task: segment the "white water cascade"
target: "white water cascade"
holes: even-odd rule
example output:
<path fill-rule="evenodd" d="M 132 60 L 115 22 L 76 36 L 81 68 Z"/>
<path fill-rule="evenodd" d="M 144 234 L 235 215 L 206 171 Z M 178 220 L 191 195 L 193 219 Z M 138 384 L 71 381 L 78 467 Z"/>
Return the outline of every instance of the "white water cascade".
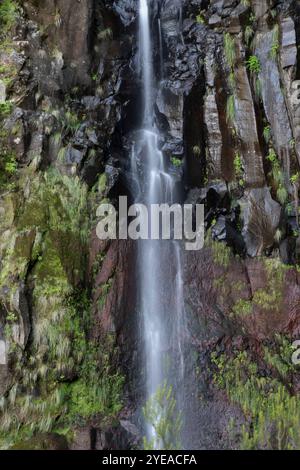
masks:
<path fill-rule="evenodd" d="M 137 263 L 138 281 L 138 308 L 141 321 L 146 391 L 145 401 L 150 397 L 166 382 L 176 389 L 177 406 L 181 410 L 184 399 L 184 393 L 182 387 L 184 380 L 184 356 L 182 342 L 185 327 L 183 299 L 183 289 L 180 246 L 176 241 L 140 240 L 138 246 L 138 259 Z M 143 91 L 141 115 L 141 128 L 135 141 L 132 153 L 131 170 L 132 178 L 138 188 L 135 195 L 135 201 L 146 205 L 177 202 L 176 179 L 169 170 L 170 164 L 160 150 L 161 137 L 155 125 L 154 105 L 158 86 L 155 80 L 153 62 L 153 45 L 151 39 L 150 16 L 148 0 L 139 0 L 139 39 L 140 57 L 143 85 Z M 160 448 L 161 444 L 155 435 L 155 431 L 153 425 L 148 425 L 147 430 L 148 438 L 154 440 L 156 448 Z M 176 377 L 170 372 L 170 368 L 176 371 Z M 166 362 L 172 362 L 171 367 L 166 366 Z"/>

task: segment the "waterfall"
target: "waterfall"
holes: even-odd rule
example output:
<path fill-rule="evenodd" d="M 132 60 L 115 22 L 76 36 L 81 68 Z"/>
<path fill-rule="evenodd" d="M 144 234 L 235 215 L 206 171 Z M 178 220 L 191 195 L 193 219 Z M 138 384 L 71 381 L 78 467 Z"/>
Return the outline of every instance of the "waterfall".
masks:
<path fill-rule="evenodd" d="M 153 76 L 152 52 L 151 45 L 151 35 L 150 31 L 149 10 L 147 0 L 140 0 L 139 13 L 139 33 L 140 55 L 140 61 L 143 73 L 144 89 L 143 97 L 144 99 L 144 124 L 149 123 L 149 120 L 153 113 L 151 109 L 152 107 Z"/>
<path fill-rule="evenodd" d="M 137 308 L 140 320 L 143 355 L 143 366 L 145 373 L 145 402 L 166 382 L 174 388 L 178 408 L 183 409 L 184 395 L 184 348 L 182 342 L 185 327 L 183 297 L 183 290 L 180 245 L 173 240 L 139 240 L 137 262 L 138 293 Z M 155 125 L 154 105 L 158 86 L 154 75 L 153 56 L 153 44 L 151 40 L 150 15 L 148 0 L 139 0 L 139 53 L 143 86 L 142 92 L 141 127 L 134 143 L 131 155 L 131 176 L 137 187 L 135 195 L 135 202 L 147 205 L 178 202 L 179 198 L 176 189 L 175 178 L 169 170 L 170 165 L 160 149 L 160 143 L 162 139 Z M 159 449 L 162 445 L 155 433 L 155 425 L 148 423 L 146 431 L 148 439 L 152 439 L 155 448 Z M 169 359 L 171 366 L 166 367 Z"/>

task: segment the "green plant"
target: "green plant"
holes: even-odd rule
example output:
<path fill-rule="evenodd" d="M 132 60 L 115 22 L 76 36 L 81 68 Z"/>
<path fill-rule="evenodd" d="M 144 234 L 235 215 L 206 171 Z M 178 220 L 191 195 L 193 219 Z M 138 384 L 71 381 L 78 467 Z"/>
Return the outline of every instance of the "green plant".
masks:
<path fill-rule="evenodd" d="M 228 247 L 226 243 L 221 242 L 217 242 L 211 239 L 211 235 L 208 231 L 206 242 L 207 246 L 209 246 L 211 250 L 213 261 L 216 264 L 224 268 L 229 268 L 232 253 L 230 247 Z"/>
<path fill-rule="evenodd" d="M 236 110 L 235 107 L 235 100 L 234 95 L 230 95 L 227 100 L 226 112 L 227 122 L 233 124 L 235 117 Z"/>
<path fill-rule="evenodd" d="M 59 9 L 57 8 L 55 12 L 54 19 L 54 23 L 57 29 L 58 28 L 62 25 L 62 19 Z"/>
<path fill-rule="evenodd" d="M 229 75 L 228 81 L 229 83 L 229 87 L 230 85 L 231 90 L 235 90 L 236 82 L 235 74 L 233 70 L 232 70 Z"/>
<path fill-rule="evenodd" d="M 58 140 L 58 135 L 60 135 L 60 140 L 63 142 L 66 137 L 70 134 L 74 134 L 79 128 L 81 123 L 80 118 L 77 113 L 73 111 L 67 105 L 66 109 L 59 110 L 55 109 L 51 110 L 51 114 L 55 117 L 59 126 L 59 130 L 54 134 Z"/>
<path fill-rule="evenodd" d="M 291 183 L 295 185 L 299 183 L 300 175 L 300 174 L 298 171 L 296 174 L 292 175 L 290 179 Z"/>
<path fill-rule="evenodd" d="M 259 60 L 257 56 L 253 55 L 251 55 L 246 62 L 246 65 L 248 69 L 249 69 L 251 73 L 259 74 L 261 71 L 261 65 Z"/>
<path fill-rule="evenodd" d="M 11 102 L 7 101 L 0 103 L 0 120 L 4 119 L 5 118 L 10 114 L 12 109 L 12 105 Z"/>
<path fill-rule="evenodd" d="M 278 228 L 275 233 L 274 239 L 277 244 L 279 244 L 283 238 L 283 234 L 282 230 Z"/>
<path fill-rule="evenodd" d="M 281 204 L 281 205 L 285 205 L 288 199 L 288 193 L 286 189 L 282 183 L 280 183 L 277 190 L 276 195 L 276 196 L 278 200 Z"/>
<path fill-rule="evenodd" d="M 15 78 L 17 74 L 17 69 L 15 65 L 9 64 L 4 64 L 0 66 L 0 77 L 2 81 L 6 86 L 7 87 L 9 87 Z"/>
<path fill-rule="evenodd" d="M 268 160 L 271 162 L 272 166 L 278 166 L 279 164 L 277 156 L 274 150 L 275 149 L 270 148 L 269 153 L 267 157 L 267 161 Z"/>
<path fill-rule="evenodd" d="M 200 146 L 196 145 L 195 145 L 192 150 L 193 150 L 193 152 L 194 156 L 199 157 L 201 155 L 201 151 Z"/>
<path fill-rule="evenodd" d="M 182 164 L 182 160 L 181 160 L 176 157 L 172 157 L 171 159 L 171 163 L 176 167 L 180 167 Z"/>
<path fill-rule="evenodd" d="M 272 39 L 272 43 L 270 51 L 270 56 L 272 60 L 276 60 L 280 48 L 279 35 L 279 26 L 277 25 L 275 25 L 273 32 Z"/>
<path fill-rule="evenodd" d="M 0 131 L 0 189 L 13 189 L 13 177 L 17 169 L 16 154 L 11 150 L 7 140 L 7 135 L 5 131 Z"/>
<path fill-rule="evenodd" d="M 245 29 L 244 35 L 247 46 L 249 46 L 250 42 L 254 35 L 254 31 L 252 25 L 247 25 Z"/>
<path fill-rule="evenodd" d="M 244 449 L 290 449 L 297 449 L 300 445 L 299 427 L 300 409 L 297 397 L 290 395 L 288 390 L 279 380 L 269 376 L 265 377 L 260 372 L 257 366 L 246 351 L 241 352 L 235 351 L 231 357 L 224 354 L 220 355 L 213 353 L 211 357 L 212 363 L 215 368 L 214 381 L 218 387 L 224 389 L 232 402 L 238 404 L 246 416 L 251 419 L 251 426 L 243 426 L 240 447 Z M 265 354 L 265 359 L 269 361 L 283 373 L 287 372 L 286 366 L 273 357 L 270 351 Z"/>
<path fill-rule="evenodd" d="M 18 12 L 18 7 L 15 1 L 11 0 L 2 0 L 1 4 L 0 5 L 0 17 L 1 35 L 5 34 L 10 30 L 11 30 L 15 23 L 17 18 Z"/>
<path fill-rule="evenodd" d="M 228 64 L 231 69 L 235 68 L 236 58 L 235 42 L 234 39 L 230 33 L 225 33 L 224 36 L 224 46 L 225 56 Z"/>
<path fill-rule="evenodd" d="M 235 156 L 234 161 L 234 167 L 235 175 L 238 179 L 243 173 L 243 169 L 241 157 L 239 153 L 238 152 Z"/>
<path fill-rule="evenodd" d="M 206 23 L 205 22 L 205 19 L 203 15 L 200 13 L 196 16 L 196 19 L 197 23 L 202 24 Z"/>
<path fill-rule="evenodd" d="M 155 431 L 155 437 L 149 441 L 144 437 L 144 449 L 149 450 L 172 450 L 181 449 L 180 440 L 180 434 L 182 426 L 182 419 L 181 414 L 176 411 L 176 401 L 173 395 L 173 388 L 165 383 L 160 387 L 159 387 L 155 394 L 150 397 L 143 409 L 143 413 L 146 421 Z"/>
<path fill-rule="evenodd" d="M 291 149 L 294 150 L 296 145 L 296 142 L 294 138 L 290 140 L 289 143 Z"/>
<path fill-rule="evenodd" d="M 256 76 L 255 78 L 255 82 L 254 84 L 255 88 L 255 92 L 258 98 L 261 98 L 262 92 L 262 83 L 260 79 Z"/>
<path fill-rule="evenodd" d="M 268 125 L 264 127 L 263 134 L 264 138 L 267 144 L 268 143 L 270 142 L 271 134 L 271 127 L 272 126 Z"/>
<path fill-rule="evenodd" d="M 272 169 L 271 170 L 271 176 L 273 180 L 274 184 L 274 188 L 276 192 L 276 196 L 279 202 L 283 205 L 287 204 L 288 198 L 288 193 L 285 186 L 284 176 L 281 170 L 280 163 L 274 149 L 270 148 L 269 153 L 267 159 L 271 164 Z"/>
<path fill-rule="evenodd" d="M 8 175 L 12 175 L 16 172 L 17 166 L 17 162 L 16 164 L 15 158 L 13 155 L 10 160 L 5 163 L 5 171 Z"/>
<path fill-rule="evenodd" d="M 113 32 L 111 28 L 106 28 L 98 33 L 98 39 L 101 40 L 105 41 L 106 40 L 112 39 L 113 35 Z"/>

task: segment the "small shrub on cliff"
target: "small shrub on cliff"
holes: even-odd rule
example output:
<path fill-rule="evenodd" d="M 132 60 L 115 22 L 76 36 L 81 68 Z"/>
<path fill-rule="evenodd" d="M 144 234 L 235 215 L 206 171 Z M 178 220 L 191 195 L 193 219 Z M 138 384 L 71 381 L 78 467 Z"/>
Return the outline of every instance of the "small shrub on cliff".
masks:
<path fill-rule="evenodd" d="M 241 179 L 243 176 L 243 166 L 241 157 L 239 153 L 236 153 L 234 160 L 234 166 L 235 178 L 237 179 Z"/>
<path fill-rule="evenodd" d="M 281 205 L 285 205 L 288 199 L 288 193 L 284 185 L 280 183 L 276 193 L 276 196 L 278 200 L 281 204 Z"/>
<path fill-rule="evenodd" d="M 300 178 L 300 174 L 298 171 L 297 173 L 291 176 L 290 180 L 293 185 L 297 185 L 299 182 Z"/>
<path fill-rule="evenodd" d="M 12 105 L 9 101 L 5 101 L 7 102 L 0 103 L 0 120 L 2 120 L 6 118 L 10 113 L 12 109 Z"/>
<path fill-rule="evenodd" d="M 235 65 L 236 61 L 236 56 L 235 43 L 234 39 L 231 35 L 230 33 L 225 33 L 224 36 L 224 48 L 226 60 L 230 68 L 233 69 Z"/>
<path fill-rule="evenodd" d="M 214 240 L 210 240 L 209 243 L 210 248 L 211 247 L 212 251 L 212 255 L 214 263 L 225 268 L 228 268 L 230 263 L 231 255 L 232 254 L 231 249 L 225 244 L 227 243 L 212 241 Z"/>
<path fill-rule="evenodd" d="M 171 163 L 174 165 L 172 166 L 179 167 L 182 165 L 182 160 L 179 159 L 175 157 L 172 157 L 171 159 Z"/>
<path fill-rule="evenodd" d="M 197 23 L 202 24 L 206 23 L 205 22 L 205 19 L 203 15 L 200 13 L 196 16 L 196 19 Z"/>
<path fill-rule="evenodd" d="M 267 159 L 271 164 L 272 168 L 271 171 L 271 176 L 273 180 L 274 188 L 276 192 L 276 196 L 279 202 L 283 205 L 287 204 L 288 198 L 288 193 L 285 186 L 284 176 L 280 166 L 280 163 L 276 154 L 274 150 L 270 149 Z"/>
<path fill-rule="evenodd" d="M 249 69 L 251 73 L 259 74 L 261 71 L 261 65 L 259 60 L 257 56 L 253 55 L 251 56 L 250 56 L 246 63 L 247 68 Z"/>

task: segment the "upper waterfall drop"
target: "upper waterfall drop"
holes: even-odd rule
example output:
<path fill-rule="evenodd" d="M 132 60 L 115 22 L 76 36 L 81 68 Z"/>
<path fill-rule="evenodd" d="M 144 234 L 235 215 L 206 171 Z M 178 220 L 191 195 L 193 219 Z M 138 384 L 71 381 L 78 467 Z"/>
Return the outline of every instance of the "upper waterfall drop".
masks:
<path fill-rule="evenodd" d="M 149 124 L 151 127 L 151 119 L 153 112 L 152 92 L 153 90 L 153 67 L 151 47 L 151 41 L 149 9 L 147 0 L 140 0 L 139 7 L 139 32 L 140 54 L 140 61 L 142 68 L 144 87 L 143 93 L 144 103 L 144 125 L 148 126 Z"/>

